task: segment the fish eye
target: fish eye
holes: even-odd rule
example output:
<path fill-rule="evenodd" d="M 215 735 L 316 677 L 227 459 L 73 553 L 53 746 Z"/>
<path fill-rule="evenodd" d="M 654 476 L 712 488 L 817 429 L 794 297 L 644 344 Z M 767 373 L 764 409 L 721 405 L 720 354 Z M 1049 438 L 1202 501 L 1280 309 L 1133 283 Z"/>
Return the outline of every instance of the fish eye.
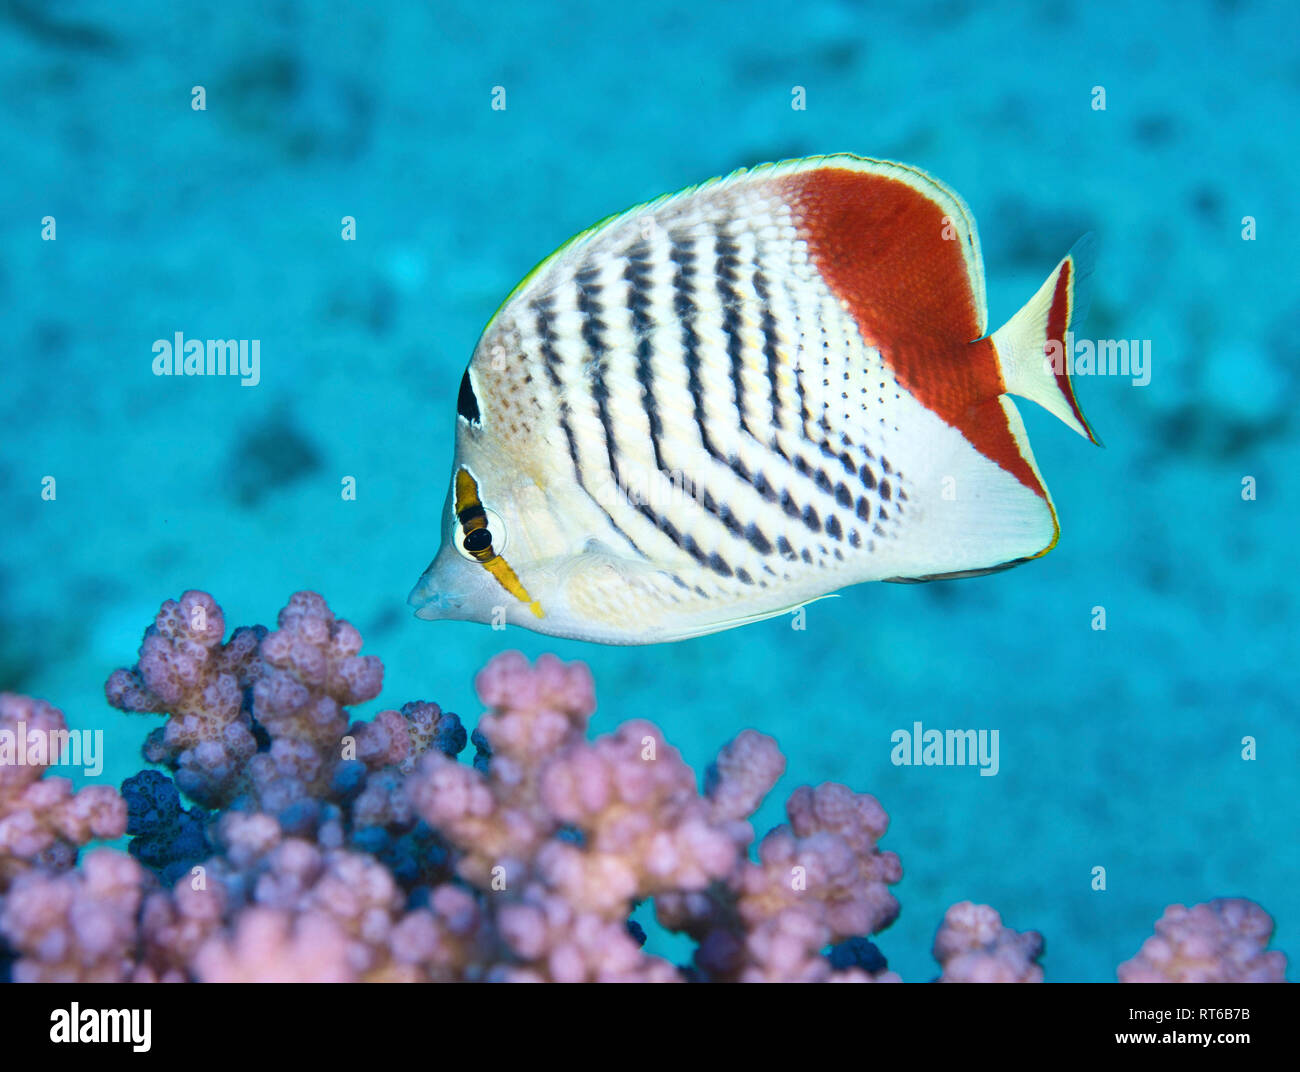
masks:
<path fill-rule="evenodd" d="M 500 555 L 506 546 L 506 529 L 499 515 L 492 511 L 484 509 L 483 513 L 487 524 L 467 530 L 457 518 L 453 537 L 457 551 L 465 558 L 472 561 L 481 561 L 483 554 L 490 549 L 494 555 Z"/>

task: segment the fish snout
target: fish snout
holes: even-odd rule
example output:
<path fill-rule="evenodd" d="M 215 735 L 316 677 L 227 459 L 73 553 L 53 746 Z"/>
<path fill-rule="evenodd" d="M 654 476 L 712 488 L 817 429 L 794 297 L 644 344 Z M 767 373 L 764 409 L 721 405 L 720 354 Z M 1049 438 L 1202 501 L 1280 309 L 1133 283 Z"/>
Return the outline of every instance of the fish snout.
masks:
<path fill-rule="evenodd" d="M 407 603 L 416 608 L 415 617 L 424 620 L 437 620 L 462 617 L 467 594 L 445 584 L 444 570 L 439 568 L 439 563 L 436 559 L 426 570 L 408 595 Z"/>

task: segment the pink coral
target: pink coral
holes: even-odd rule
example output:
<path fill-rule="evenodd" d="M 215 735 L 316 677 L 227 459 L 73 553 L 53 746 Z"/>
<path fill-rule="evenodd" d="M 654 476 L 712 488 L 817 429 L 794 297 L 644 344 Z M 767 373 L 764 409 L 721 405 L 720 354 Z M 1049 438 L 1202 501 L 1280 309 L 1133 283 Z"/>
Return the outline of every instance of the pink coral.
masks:
<path fill-rule="evenodd" d="M 751 729 L 743 731 L 722 749 L 707 772 L 705 792 L 715 819 L 720 822 L 741 822 L 744 826 L 738 831 L 742 844 L 747 844 L 753 835 L 745 819 L 753 814 L 785 771 L 786 763 L 774 739 Z"/>
<path fill-rule="evenodd" d="M 488 774 L 467 768 L 436 751 L 428 754 L 407 789 L 418 814 L 458 845 L 462 853 L 457 869 L 468 882 L 489 885 L 497 868 L 518 883 L 530 873 L 532 861 L 542 842 L 553 835 L 564 820 L 548 811 L 541 799 L 540 780 L 544 764 L 558 754 L 583 745 L 586 726 L 595 705 L 591 674 L 583 664 L 566 665 L 553 656 L 541 656 L 534 670 L 520 653 L 509 652 L 495 658 L 475 679 L 480 697 L 490 708 L 480 721 L 478 732 L 490 751 Z"/>
<path fill-rule="evenodd" d="M 493 981 L 618 982 L 668 982 L 681 981 L 676 968 L 667 961 L 643 953 L 622 922 L 576 908 L 561 895 L 530 891 L 529 895 L 502 908 L 497 919 L 500 935 L 519 963 L 498 965 L 486 977 Z"/>
<path fill-rule="evenodd" d="M 19 875 L 35 867 L 56 871 L 72 867 L 78 848 L 92 840 L 119 838 L 126 830 L 127 813 L 124 801 L 111 786 L 90 786 L 75 793 L 67 778 L 45 776 L 68 733 L 63 713 L 42 701 L 7 693 L 0 695 L 0 809 L 0 893 Z M 27 745 L 25 755 L 4 755 L 5 740 L 15 749 Z"/>
<path fill-rule="evenodd" d="M 1221 898 L 1189 908 L 1179 904 L 1169 906 L 1155 926 L 1155 934 L 1146 940 L 1136 957 L 1119 966 L 1118 975 L 1120 982 L 1284 982 L 1287 957 L 1279 951 L 1266 951 L 1274 926 L 1272 918 L 1259 906 L 1242 898 Z"/>
<path fill-rule="evenodd" d="M 295 593 L 280 614 L 276 632 L 260 627 L 238 629 L 224 645 L 224 614 L 209 594 L 188 590 L 179 601 L 166 601 L 145 636 L 136 668 L 116 670 L 105 685 L 109 703 L 125 711 L 166 713 L 170 717 L 160 734 L 151 735 L 145 758 L 170 766 L 180 789 L 203 806 L 223 806 L 248 793 L 266 809 L 278 812 L 311 798 L 323 795 L 341 760 L 348 706 L 374 698 L 382 686 L 382 664 L 376 656 L 360 656 L 361 636 L 348 622 L 336 619 L 323 599 L 311 591 Z M 256 734 L 259 729 L 270 738 L 269 748 L 259 751 Z"/>
<path fill-rule="evenodd" d="M 653 724 L 635 721 L 588 740 L 595 690 L 585 665 L 507 653 L 489 662 L 475 681 L 486 709 L 474 738 L 479 753 L 471 767 L 454 758 L 467 743 L 459 718 L 421 701 L 348 725 L 347 706 L 376 696 L 383 676 L 378 658 L 360 655 L 361 636 L 313 593 L 297 593 L 279 616 L 279 630 L 237 629 L 226 643 L 220 607 L 202 592 L 163 605 L 142 646 L 139 665 L 110 677 L 106 692 L 117 707 L 169 716 L 146 745 L 146 756 L 169 766 L 190 798 L 225 809 L 179 813 L 173 785 L 156 772 L 131 788 L 134 857 L 97 848 L 72 870 L 79 845 L 123 833 L 126 803 L 107 786 L 78 792 L 38 766 L 0 765 L 0 934 L 16 957 L 14 975 L 28 980 L 245 981 L 899 981 L 868 937 L 888 927 L 898 915 L 899 857 L 881 847 L 890 819 L 876 798 L 836 784 L 797 788 L 786 803 L 787 822 L 766 834 L 751 861 L 752 816 L 786 769 L 775 740 L 747 729 L 722 749 L 699 790 L 695 774 Z M 1286 958 L 1266 951 L 1272 920 L 1248 901 L 1171 908 L 1121 978 L 1281 978 Z M 945 981 L 1040 981 L 1041 936 L 1008 929 L 993 909 L 964 902 L 949 909 L 933 946 Z M 629 914 L 649 899 L 661 924 L 696 940 L 694 964 L 684 969 L 648 952 Z M 62 715 L 39 701 L 0 696 L 0 724 L 63 729 Z"/>
<path fill-rule="evenodd" d="M 356 982 L 359 978 L 348 962 L 348 945 L 346 936 L 330 916 L 319 911 L 295 915 L 283 910 L 255 907 L 240 915 L 232 935 L 215 936 L 199 948 L 194 958 L 194 974 L 200 982 Z"/>
<path fill-rule="evenodd" d="M 901 879 L 901 863 L 896 855 L 876 848 L 889 822 L 876 799 L 835 784 L 797 789 L 786 806 L 790 824 L 773 829 L 760 843 L 758 864 L 742 861 L 726 886 L 713 889 L 708 897 L 674 894 L 657 900 L 658 917 L 667 928 L 688 933 L 701 942 L 696 964 L 707 978 L 747 981 L 823 981 L 836 977 L 823 953 L 828 944 L 874 933 L 888 926 L 897 917 L 898 905 L 888 887 Z M 714 787 L 714 800 L 752 799 L 754 793 L 726 788 L 725 766 L 720 766 L 721 783 Z M 770 760 L 760 765 L 771 774 L 779 769 Z"/>
<path fill-rule="evenodd" d="M 259 671 L 258 648 L 264 630 L 237 630 L 228 644 L 222 644 L 224 617 L 218 604 L 206 592 L 186 591 L 179 601 L 165 601 L 144 637 L 136 667 L 113 672 L 105 686 L 107 700 L 114 706 L 129 712 L 165 712 L 171 716 L 162 731 L 151 736 L 145 755 L 153 762 L 164 762 L 175 771 L 179 788 L 204 805 L 227 803 L 242 786 L 245 766 L 256 750 L 250 713 L 244 706 L 244 693 Z"/>
<path fill-rule="evenodd" d="M 495 941 L 487 926 L 480 900 L 470 889 L 448 883 L 430 890 L 426 907 L 411 910 L 394 925 L 389 937 L 390 960 L 386 972 L 380 977 L 388 981 L 479 981 L 483 979 L 483 968 L 498 954 Z"/>
<path fill-rule="evenodd" d="M 0 907 L 0 929 L 21 956 L 14 970 L 15 981 L 64 982 L 118 982 L 130 979 L 135 966 L 138 912 L 148 876 L 132 857 L 103 847 L 89 852 L 79 869 L 58 874 L 35 870 L 18 877 Z"/>
<path fill-rule="evenodd" d="M 344 705 L 360 703 L 376 697 L 382 687 L 382 665 L 377 657 L 357 655 L 363 642 L 358 631 L 346 621 L 336 619 L 320 595 L 308 592 L 296 593 L 278 616 L 279 629 L 264 636 L 259 651 L 267 669 L 253 685 L 255 718 L 271 737 L 271 749 L 254 757 L 249 766 L 255 795 L 269 811 L 281 811 L 298 801 L 322 794 L 341 755 L 341 741 L 348 723 Z"/>
<path fill-rule="evenodd" d="M 404 705 L 399 711 L 389 710 L 379 711 L 371 721 L 354 723 L 348 730 L 355 743 L 355 758 L 373 770 L 391 766 L 403 775 L 411 773 L 419 757 L 434 747 L 453 755 L 464 747 L 465 735 L 456 716 L 444 713 L 436 703 L 412 702 Z"/>
<path fill-rule="evenodd" d="M 949 907 L 935 940 L 933 952 L 943 970 L 939 982 L 1034 983 L 1043 982 L 1043 969 L 1036 963 L 1044 948 L 1042 936 L 1032 931 L 1020 933 L 1004 926 L 1000 914 L 990 907 L 966 901 Z"/>
<path fill-rule="evenodd" d="M 731 873 L 739 856 L 732 826 L 715 820 L 711 803 L 699 795 L 693 773 L 650 723 L 628 723 L 613 734 L 588 742 L 583 731 L 595 704 L 589 672 L 580 664 L 567 666 L 545 655 L 533 668 L 516 652 L 495 658 L 476 680 L 481 697 L 491 707 L 478 728 L 489 751 L 486 773 L 466 768 L 437 753 L 428 754 L 409 785 L 411 800 L 425 820 L 444 834 L 459 854 L 458 871 L 465 880 L 494 894 L 487 899 L 503 938 L 520 964 L 496 970 L 492 977 L 580 980 L 651 979 L 673 974 L 672 968 L 642 953 L 626 931 L 625 921 L 632 902 L 669 891 L 699 890 Z"/>
<path fill-rule="evenodd" d="M 698 795 L 694 774 L 653 725 L 629 722 L 610 735 L 565 749 L 546 764 L 541 781 L 540 803 L 549 813 L 582 833 L 582 845 L 552 840 L 537 854 L 541 872 L 573 905 L 603 914 L 625 908 L 631 899 L 642 899 L 670 890 L 704 889 L 712 880 L 724 878 L 737 863 L 737 848 L 726 828 L 714 823 L 707 802 Z"/>

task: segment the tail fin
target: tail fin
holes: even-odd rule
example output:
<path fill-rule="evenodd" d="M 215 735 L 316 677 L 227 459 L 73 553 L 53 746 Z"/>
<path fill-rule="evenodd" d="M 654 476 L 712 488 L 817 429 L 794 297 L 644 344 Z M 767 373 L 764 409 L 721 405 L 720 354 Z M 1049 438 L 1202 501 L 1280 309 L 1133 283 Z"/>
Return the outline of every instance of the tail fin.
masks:
<path fill-rule="evenodd" d="M 1030 301 L 992 336 L 1006 391 L 1037 403 L 1097 445 L 1102 444 L 1084 417 L 1076 399 L 1069 372 L 1071 354 L 1066 344 L 1066 332 L 1086 314 L 1088 286 L 1095 259 L 1095 238 L 1089 233 L 1078 241 Z"/>

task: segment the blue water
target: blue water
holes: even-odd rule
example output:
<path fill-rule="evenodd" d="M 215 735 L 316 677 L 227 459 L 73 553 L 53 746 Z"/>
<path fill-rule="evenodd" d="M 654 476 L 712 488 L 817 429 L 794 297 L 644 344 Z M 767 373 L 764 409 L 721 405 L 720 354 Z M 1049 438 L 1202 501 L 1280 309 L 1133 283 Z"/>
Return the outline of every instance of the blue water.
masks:
<path fill-rule="evenodd" d="M 1168 903 L 1247 895 L 1277 919 L 1276 948 L 1300 950 L 1295 520 L 1299 516 L 1295 241 L 1300 17 L 1289 3 L 970 3 L 522 4 L 111 4 L 20 0 L 1 9 L 0 315 L 5 353 L 0 428 L 0 686 L 52 699 L 76 726 L 109 730 L 108 781 L 132 773 L 149 720 L 109 711 L 101 681 L 133 654 L 160 601 L 193 586 L 213 592 L 233 624 L 270 621 L 293 590 L 315 588 L 359 627 L 388 670 L 379 707 L 432 698 L 474 720 L 473 671 L 503 645 L 587 659 L 598 677 L 598 731 L 635 716 L 656 720 L 697 768 L 745 725 L 776 735 L 790 760 L 787 775 L 758 817 L 765 831 L 796 784 L 835 780 L 878 795 L 894 820 L 884 843 L 903 857 L 902 916 L 879 944 L 907 980 L 931 978 L 930 940 L 947 906 L 966 897 L 995 905 L 1010 925 L 1046 934 L 1048 979 L 1112 980 Z M 1029 404 L 1021 407 L 1064 526 L 1052 555 L 1004 575 L 934 586 L 863 586 L 812 607 L 803 633 L 783 619 L 674 646 L 616 650 L 411 618 L 404 596 L 437 547 L 458 381 L 481 327 L 518 278 L 562 240 L 611 211 L 746 164 L 837 150 L 906 161 L 928 169 L 964 195 L 981 226 L 992 324 L 1011 316 L 1083 231 L 1096 232 L 1100 251 L 1088 335 L 1151 341 L 1150 384 L 1109 376 L 1080 380 L 1080 401 L 1108 447 L 1099 451 Z M 260 339 L 260 383 L 154 377 L 152 344 L 180 330 L 188 337 Z M 998 729 L 1001 771 L 891 765 L 890 734 L 919 720 L 925 727 Z M 357 241 L 341 241 L 342 217 L 356 218 Z M 206 111 L 191 108 L 192 86 L 205 87 Z M 340 497 L 344 477 L 357 479 L 356 502 Z"/>

